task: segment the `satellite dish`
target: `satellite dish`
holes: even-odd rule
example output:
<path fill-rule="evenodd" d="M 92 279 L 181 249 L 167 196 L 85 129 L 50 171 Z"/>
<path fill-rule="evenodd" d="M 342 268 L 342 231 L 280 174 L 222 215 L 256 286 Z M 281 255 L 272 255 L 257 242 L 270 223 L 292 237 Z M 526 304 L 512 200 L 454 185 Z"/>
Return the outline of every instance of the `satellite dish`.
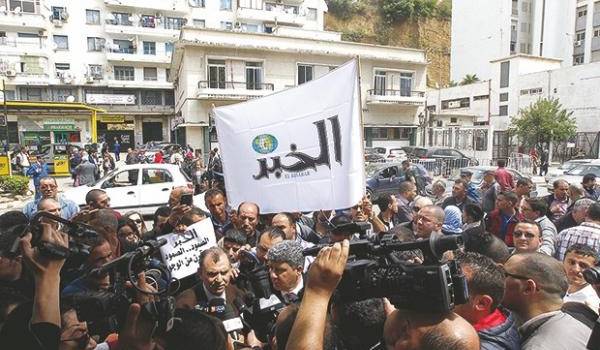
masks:
<path fill-rule="evenodd" d="M 66 102 L 70 103 L 75 102 L 75 97 L 71 95 L 70 95 L 66 98 Z"/>

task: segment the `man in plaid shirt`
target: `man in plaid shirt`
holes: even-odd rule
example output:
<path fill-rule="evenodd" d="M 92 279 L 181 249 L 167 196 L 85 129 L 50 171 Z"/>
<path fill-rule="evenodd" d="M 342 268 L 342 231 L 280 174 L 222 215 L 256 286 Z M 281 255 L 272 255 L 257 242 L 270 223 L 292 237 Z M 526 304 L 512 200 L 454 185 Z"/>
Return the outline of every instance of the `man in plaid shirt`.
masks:
<path fill-rule="evenodd" d="M 562 261 L 568 248 L 575 243 L 579 243 L 587 245 L 593 248 L 598 252 L 600 252 L 600 203 L 594 203 L 589 207 L 585 221 L 581 225 L 564 230 L 559 233 L 556 246 L 556 258 Z"/>

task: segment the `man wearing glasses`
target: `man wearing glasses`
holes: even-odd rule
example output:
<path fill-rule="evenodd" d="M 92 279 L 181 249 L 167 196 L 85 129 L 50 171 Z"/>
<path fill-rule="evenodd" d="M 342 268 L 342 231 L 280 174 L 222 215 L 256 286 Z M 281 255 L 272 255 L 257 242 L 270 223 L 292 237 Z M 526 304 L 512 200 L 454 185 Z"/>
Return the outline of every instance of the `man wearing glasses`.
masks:
<path fill-rule="evenodd" d="M 540 226 L 535 222 L 530 220 L 526 220 L 518 223 L 515 227 L 513 234 L 515 251 L 514 250 L 514 254 L 525 253 L 531 253 L 538 252 L 541 246 L 541 230 Z"/>
<path fill-rule="evenodd" d="M 546 216 L 547 208 L 547 202 L 543 199 L 533 198 L 529 198 L 522 201 L 521 210 L 522 215 L 527 219 L 534 221 L 541 227 L 541 233 L 540 231 L 542 242 L 539 248 L 539 252 L 552 256 L 554 255 L 557 236 L 557 231 L 555 226 L 550 219 Z"/>
<path fill-rule="evenodd" d="M 41 197 L 27 203 L 23 209 L 23 213 L 30 219 L 38 210 L 39 202 L 43 199 L 51 198 L 58 202 L 60 206 L 60 216 L 65 219 L 70 219 L 79 212 L 79 208 L 76 203 L 58 194 L 58 185 L 56 181 L 53 177 L 45 177 L 40 180 L 39 189 L 41 193 Z"/>
<path fill-rule="evenodd" d="M 555 349 L 584 350 L 591 333 L 591 329 L 583 323 L 561 311 L 563 300 L 569 286 L 566 274 L 562 264 L 557 260 L 549 256 L 539 253 L 527 253 L 514 255 L 508 259 L 504 266 L 505 282 L 505 290 L 502 304 L 513 311 L 522 324 L 518 329 L 521 339 L 521 350 L 542 349 L 551 350 Z"/>

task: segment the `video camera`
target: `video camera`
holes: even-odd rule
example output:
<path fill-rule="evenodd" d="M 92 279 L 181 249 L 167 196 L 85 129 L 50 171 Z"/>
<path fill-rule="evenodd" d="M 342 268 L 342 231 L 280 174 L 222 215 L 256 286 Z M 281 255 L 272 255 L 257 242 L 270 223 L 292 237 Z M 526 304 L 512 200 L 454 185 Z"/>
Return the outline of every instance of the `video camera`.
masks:
<path fill-rule="evenodd" d="M 142 315 L 155 322 L 155 330 L 162 333 L 170 330 L 173 326 L 175 306 L 174 298 L 170 294 L 170 285 L 172 278 L 168 269 L 163 265 L 152 260 L 152 255 L 163 245 L 167 243 L 166 239 L 161 239 L 157 241 L 151 240 L 145 242 L 139 247 L 100 267 L 88 271 L 87 276 L 101 276 L 109 273 L 112 278 L 112 289 L 108 291 L 98 291 L 75 294 L 73 297 L 76 301 L 78 315 L 81 319 L 86 321 L 91 329 L 90 334 L 105 336 L 119 330 L 124 321 L 129 306 L 133 301 L 133 293 L 126 288 L 126 282 L 130 283 L 134 289 L 141 293 L 159 296 L 161 301 L 152 302 L 142 305 Z M 145 272 L 146 283 L 156 286 L 157 292 L 144 291 L 139 285 L 138 273 Z"/>
<path fill-rule="evenodd" d="M 82 262 L 90 253 L 90 247 L 80 242 L 81 239 L 97 237 L 98 233 L 90 226 L 82 223 L 70 221 L 43 211 L 39 211 L 29 220 L 29 224 L 23 226 L 23 230 L 19 238 L 15 239 L 11 248 L 8 253 L 11 256 L 16 257 L 19 253 L 20 238 L 31 232 L 31 246 L 39 249 L 40 253 L 54 259 L 65 259 L 70 257 L 72 261 Z M 42 230 L 43 232 L 42 222 L 56 223 L 60 231 L 66 233 L 69 237 L 69 247 L 65 248 L 52 243 L 42 241 Z"/>
<path fill-rule="evenodd" d="M 337 293 L 341 300 L 349 302 L 373 298 L 387 297 L 396 307 L 401 308 L 432 312 L 444 312 L 451 311 L 456 304 L 467 303 L 468 295 L 465 278 L 456 261 L 442 262 L 444 251 L 458 249 L 462 242 L 462 236 L 446 236 L 432 235 L 430 239 L 404 243 L 399 241 L 391 235 L 385 237 L 379 242 L 372 242 L 368 240 L 350 241 L 350 255 L 351 255 L 337 289 Z M 409 263 L 398 259 L 394 253 L 398 252 L 411 251 L 417 249 L 422 250 L 424 258 L 423 264 Z M 320 245 L 304 250 L 303 255 L 316 256 L 319 251 L 327 245 Z"/>
<path fill-rule="evenodd" d="M 255 332 L 257 336 L 261 341 L 265 342 L 269 339 L 273 326 L 280 311 L 286 305 L 272 292 L 268 266 L 262 264 L 254 254 L 244 250 L 239 250 L 240 264 L 239 268 L 240 274 L 236 282 L 243 289 L 248 291 L 245 300 L 236 300 L 235 304 L 242 314 L 244 319 Z"/>

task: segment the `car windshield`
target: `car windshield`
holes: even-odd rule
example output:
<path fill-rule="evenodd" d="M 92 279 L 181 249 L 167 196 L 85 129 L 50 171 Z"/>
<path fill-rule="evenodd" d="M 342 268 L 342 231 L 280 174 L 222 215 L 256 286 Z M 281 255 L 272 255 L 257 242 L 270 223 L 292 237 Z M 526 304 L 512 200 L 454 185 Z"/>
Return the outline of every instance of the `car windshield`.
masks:
<path fill-rule="evenodd" d="M 414 156 L 419 157 L 425 157 L 427 153 L 427 149 L 420 148 L 418 149 L 414 149 L 413 154 Z"/>
<path fill-rule="evenodd" d="M 404 150 L 400 149 L 392 149 L 391 151 L 390 149 L 390 154 L 397 155 L 402 155 L 406 153 Z"/>
<path fill-rule="evenodd" d="M 96 180 L 92 183 L 91 183 L 87 185 L 91 187 L 101 182 L 105 179 L 112 176 L 116 171 L 118 169 L 115 169 L 106 174 L 102 177 L 100 179 Z"/>
<path fill-rule="evenodd" d="M 569 171 L 565 172 L 566 175 L 571 175 L 582 176 L 589 173 L 593 174 L 597 176 L 600 176 L 600 166 L 584 165 L 578 165 L 569 170 Z"/>

